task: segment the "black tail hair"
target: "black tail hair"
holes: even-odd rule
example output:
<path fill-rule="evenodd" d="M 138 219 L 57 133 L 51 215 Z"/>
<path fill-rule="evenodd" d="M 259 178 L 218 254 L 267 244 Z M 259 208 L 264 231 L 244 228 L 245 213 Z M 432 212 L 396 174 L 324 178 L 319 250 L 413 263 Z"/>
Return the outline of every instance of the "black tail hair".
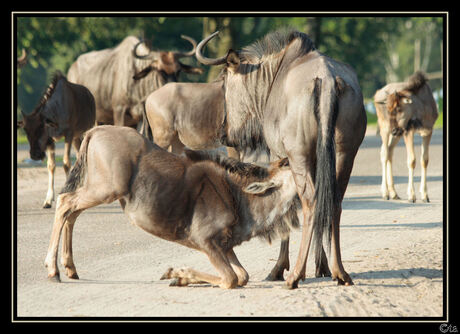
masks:
<path fill-rule="evenodd" d="M 78 153 L 79 154 L 77 160 L 75 164 L 72 168 L 66 180 L 66 182 L 59 194 L 73 192 L 77 190 L 78 188 L 82 186 L 86 176 L 87 162 L 87 148 L 89 140 L 90 135 L 86 134 L 82 142 L 80 149 Z"/>
<path fill-rule="evenodd" d="M 332 221 L 336 211 L 336 207 L 338 198 L 337 193 L 336 166 L 335 141 L 335 127 L 338 111 L 337 87 L 333 86 L 334 90 L 331 95 L 331 110 L 320 110 L 320 106 L 321 93 L 325 91 L 320 78 L 315 80 L 315 92 L 314 90 L 315 102 L 314 110 L 318 125 L 318 129 L 316 153 L 317 159 L 316 163 L 315 186 L 315 205 L 313 221 L 314 226 L 313 247 L 317 261 L 321 260 L 322 252 L 323 238 L 326 244 L 327 253 L 330 254 Z M 325 128 L 328 133 L 323 133 Z M 324 127 L 325 123 L 328 126 Z"/>

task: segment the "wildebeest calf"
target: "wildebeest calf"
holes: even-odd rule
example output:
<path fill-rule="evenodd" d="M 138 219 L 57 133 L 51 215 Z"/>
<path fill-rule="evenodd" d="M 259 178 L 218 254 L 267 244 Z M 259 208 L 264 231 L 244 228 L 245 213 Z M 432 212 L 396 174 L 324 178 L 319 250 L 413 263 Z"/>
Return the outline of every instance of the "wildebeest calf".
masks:
<path fill-rule="evenodd" d="M 55 219 L 45 264 L 48 269 L 48 277 L 59 281 L 57 254 L 61 230 L 64 229 L 62 263 L 66 269 L 67 277 L 78 278 L 72 255 L 72 230 L 77 217 L 84 210 L 97 205 L 118 200 L 131 222 L 147 232 L 164 239 L 204 252 L 218 272 L 216 276 L 190 269 L 168 269 L 161 279 L 176 278 L 173 284 L 183 286 L 193 283 L 207 282 L 227 289 L 245 285 L 250 277 L 239 262 L 233 250 L 234 247 L 255 236 L 262 236 L 268 238 L 288 232 L 293 222 L 298 225 L 297 210 L 300 214 L 300 202 L 287 158 L 276 161 L 266 168 L 240 162 L 236 160 L 209 153 L 186 150 L 186 157 L 170 153 L 148 140 L 131 128 L 114 126 L 99 126 L 87 132 L 79 152 L 77 160 L 57 201 Z"/>
<path fill-rule="evenodd" d="M 67 177 L 71 165 L 70 154 L 72 142 L 77 152 L 79 150 L 81 142 L 81 135 L 95 124 L 95 103 L 94 98 L 90 91 L 84 86 L 69 82 L 61 72 L 57 71 L 54 75 L 52 81 L 45 92 L 36 108 L 30 113 L 26 114 L 21 111 L 23 119 L 18 122 L 18 127 L 23 127 L 28 139 L 30 146 L 30 157 L 35 160 L 42 160 L 45 156 L 45 150 L 48 159 L 47 164 L 49 178 L 47 194 L 43 206 L 45 208 L 50 208 L 54 199 L 55 146 L 54 142 L 62 137 L 65 139 L 65 144 L 63 160 L 63 167 Z"/>
<path fill-rule="evenodd" d="M 427 191 L 426 178 L 429 156 L 428 151 L 434 124 L 438 116 L 437 106 L 427 79 L 423 73 L 419 71 L 408 78 L 407 82 L 391 83 L 378 90 L 375 94 L 374 99 L 382 141 L 381 151 L 382 177 L 381 191 L 383 199 L 400 199 L 394 188 L 392 169 L 392 157 L 394 148 L 403 135 L 407 152 L 407 164 L 409 171 L 409 179 L 407 193 L 409 202 L 415 202 L 416 198 L 414 189 L 413 178 L 416 160 L 414 150 L 414 132 L 419 133 L 422 137 L 421 160 L 422 172 L 421 176 L 420 193 L 424 202 L 429 202 Z"/>

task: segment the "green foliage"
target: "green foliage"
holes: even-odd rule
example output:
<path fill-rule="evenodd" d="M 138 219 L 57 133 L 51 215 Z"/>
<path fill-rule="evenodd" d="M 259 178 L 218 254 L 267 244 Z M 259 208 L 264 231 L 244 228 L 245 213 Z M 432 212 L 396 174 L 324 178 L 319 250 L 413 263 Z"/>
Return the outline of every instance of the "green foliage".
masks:
<path fill-rule="evenodd" d="M 210 57 L 221 56 L 223 51 L 216 44 L 225 43 L 225 50 L 229 47 L 239 49 L 253 42 L 267 33 L 283 26 L 291 26 L 310 35 L 320 51 L 336 59 L 346 62 L 356 70 L 366 100 L 371 98 L 377 89 L 385 85 L 391 76 L 401 82 L 414 72 L 415 45 L 419 42 L 420 54 L 420 64 L 426 72 L 436 72 L 441 70 L 441 45 L 443 34 L 443 17 L 435 17 L 273 17 L 254 16 L 250 17 L 234 16 L 229 17 L 155 16 L 93 16 L 89 17 L 55 16 L 15 16 L 17 30 L 17 43 L 16 50 L 19 55 L 23 47 L 28 51 L 28 64 L 17 71 L 17 95 L 19 108 L 27 112 L 32 111 L 46 87 L 53 72 L 58 69 L 65 73 L 78 56 L 86 52 L 114 47 L 124 38 L 129 35 L 143 37 L 150 41 L 155 50 L 189 50 L 190 44 L 179 37 L 181 33 L 190 36 L 198 41 L 211 30 L 221 30 L 220 36 L 208 46 L 206 51 Z M 209 67 L 203 67 L 207 71 L 200 77 L 182 74 L 181 81 L 207 81 L 213 78 L 212 74 L 208 76 Z M 442 81 L 438 79 L 430 80 L 431 87 L 435 90 L 442 88 Z M 194 58 L 182 59 L 186 64 L 194 65 L 198 64 Z"/>

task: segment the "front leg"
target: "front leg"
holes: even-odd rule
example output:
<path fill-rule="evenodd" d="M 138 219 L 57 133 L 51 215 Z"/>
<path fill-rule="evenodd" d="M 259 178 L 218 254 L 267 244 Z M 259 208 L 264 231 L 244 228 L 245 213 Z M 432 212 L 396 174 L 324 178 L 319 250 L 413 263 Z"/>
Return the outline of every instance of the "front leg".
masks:
<path fill-rule="evenodd" d="M 66 135 L 64 147 L 63 166 L 66 177 L 66 179 L 70 171 L 71 165 L 71 161 L 70 157 L 71 147 L 73 136 L 71 135 L 67 136 Z"/>
<path fill-rule="evenodd" d="M 285 270 L 289 271 L 290 266 L 289 261 L 289 237 L 285 238 L 287 239 L 281 241 L 280 251 L 278 259 L 275 265 L 269 274 L 265 279 L 267 281 L 281 281 L 285 280 L 283 275 L 284 271 Z"/>
<path fill-rule="evenodd" d="M 43 204 L 43 208 L 50 208 L 52 207 L 52 203 L 54 200 L 54 181 L 55 165 L 56 167 L 55 160 L 55 148 L 54 143 L 51 145 L 47 146 L 46 152 L 47 156 L 48 181 L 48 187 L 47 194 L 45 200 Z"/>

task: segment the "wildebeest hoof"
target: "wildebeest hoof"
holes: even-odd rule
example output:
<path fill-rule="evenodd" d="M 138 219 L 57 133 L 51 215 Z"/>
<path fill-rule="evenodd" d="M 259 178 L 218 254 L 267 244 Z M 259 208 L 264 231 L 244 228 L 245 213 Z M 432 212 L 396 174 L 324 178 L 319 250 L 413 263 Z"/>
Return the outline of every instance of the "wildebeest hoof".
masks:
<path fill-rule="evenodd" d="M 49 203 L 44 203 L 43 208 L 50 208 L 53 206 Z"/>
<path fill-rule="evenodd" d="M 60 278 L 59 273 L 57 274 L 52 276 L 48 276 L 48 280 L 51 282 L 59 283 L 61 282 Z"/>
<path fill-rule="evenodd" d="M 273 272 L 273 271 L 263 280 L 266 281 L 284 281 L 283 270 L 280 271 L 276 272 Z"/>
<path fill-rule="evenodd" d="M 408 201 L 410 203 L 415 203 L 416 201 L 416 199 L 414 198 L 409 198 Z"/>
<path fill-rule="evenodd" d="M 429 203 L 430 201 L 428 197 L 428 196 L 425 198 L 421 200 L 425 203 Z"/>
<path fill-rule="evenodd" d="M 172 278 L 171 275 L 171 274 L 173 270 L 173 268 L 171 267 L 167 269 L 165 273 L 161 276 L 160 280 L 163 280 Z"/>

